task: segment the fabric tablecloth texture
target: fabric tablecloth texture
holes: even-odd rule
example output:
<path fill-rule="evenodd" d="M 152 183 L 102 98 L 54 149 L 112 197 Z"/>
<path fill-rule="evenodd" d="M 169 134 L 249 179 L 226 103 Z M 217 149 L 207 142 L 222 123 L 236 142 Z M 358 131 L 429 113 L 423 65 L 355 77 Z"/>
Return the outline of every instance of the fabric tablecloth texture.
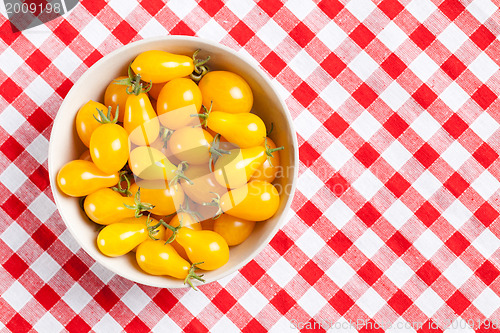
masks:
<path fill-rule="evenodd" d="M 263 0 L 257 3 L 249 0 L 172 0 L 165 4 L 159 0 L 83 0 L 73 11 L 42 26 L 13 34 L 4 12 L 0 17 L 0 294 L 0 327 L 15 332 L 68 330 L 72 332 L 94 331 L 243 332 L 333 331 L 338 332 L 497 332 L 500 324 L 500 218 L 500 110 L 500 35 L 498 1 L 484 0 L 346 0 Z M 104 55 L 134 40 L 168 34 L 195 35 L 225 44 L 257 63 L 267 72 L 286 101 L 295 123 L 299 142 L 300 166 L 297 192 L 286 222 L 265 250 L 241 270 L 220 281 L 200 287 L 200 291 L 159 289 L 136 284 L 109 272 L 87 255 L 70 235 L 56 209 L 48 182 L 47 153 L 52 122 L 64 97 L 82 73 Z"/>

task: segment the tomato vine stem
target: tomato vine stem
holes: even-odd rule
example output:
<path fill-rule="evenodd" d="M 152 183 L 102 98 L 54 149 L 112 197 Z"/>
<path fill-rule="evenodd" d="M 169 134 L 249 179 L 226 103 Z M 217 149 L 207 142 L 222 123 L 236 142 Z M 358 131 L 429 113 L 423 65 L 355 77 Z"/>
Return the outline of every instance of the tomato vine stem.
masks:
<path fill-rule="evenodd" d="M 122 194 L 124 194 L 127 196 L 131 196 L 132 194 L 130 191 L 130 181 L 127 176 L 129 173 L 129 171 L 123 170 L 125 171 L 120 171 L 119 178 L 118 186 L 112 187 L 111 189 Z M 127 186 L 128 187 L 124 188 L 122 186 L 122 182 L 126 180 Z"/>

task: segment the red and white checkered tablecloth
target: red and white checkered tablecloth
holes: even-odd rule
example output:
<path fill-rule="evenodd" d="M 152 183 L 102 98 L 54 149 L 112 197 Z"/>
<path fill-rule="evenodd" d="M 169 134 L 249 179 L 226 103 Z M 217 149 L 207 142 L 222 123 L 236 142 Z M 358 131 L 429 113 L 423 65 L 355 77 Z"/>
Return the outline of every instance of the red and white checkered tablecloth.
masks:
<path fill-rule="evenodd" d="M 159 0 L 84 0 L 67 15 L 21 33 L 12 33 L 4 12 L 0 17 L 0 328 L 16 332 L 35 331 L 160 332 L 266 332 L 321 331 L 352 332 L 499 332 L 500 323 L 500 98 L 500 13 L 498 0 L 290 0 L 285 3 L 275 0 L 228 0 L 172 0 L 165 4 Z M 172 34 L 188 34 L 215 40 L 253 58 L 270 75 L 286 101 L 295 122 L 300 148 L 299 186 L 287 222 L 263 252 L 241 270 L 223 280 L 200 287 L 198 292 L 188 289 L 169 290 L 142 286 L 115 275 L 91 259 L 68 233 L 53 202 L 47 174 L 47 152 L 52 122 L 66 93 L 85 70 L 104 55 L 129 42 L 147 37 Z"/>

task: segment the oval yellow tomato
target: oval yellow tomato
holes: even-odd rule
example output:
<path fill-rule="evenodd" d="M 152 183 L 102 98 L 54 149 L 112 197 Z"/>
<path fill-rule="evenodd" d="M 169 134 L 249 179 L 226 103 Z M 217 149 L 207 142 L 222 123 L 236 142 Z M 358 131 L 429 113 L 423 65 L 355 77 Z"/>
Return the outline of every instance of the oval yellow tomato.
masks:
<path fill-rule="evenodd" d="M 202 96 L 199 88 L 191 79 L 183 78 L 178 78 L 167 82 L 159 94 L 157 102 L 157 112 L 161 123 L 166 127 L 173 130 L 176 130 L 189 125 L 195 125 L 200 122 L 198 118 L 191 115 L 198 114 L 202 104 Z"/>
<path fill-rule="evenodd" d="M 191 262 L 196 263 L 199 268 L 205 270 L 213 270 L 221 267 L 227 263 L 229 259 L 229 248 L 223 237 L 213 231 L 207 230 L 198 231 L 187 228 L 180 228 L 177 233 L 176 240 L 184 249 Z"/>
<path fill-rule="evenodd" d="M 134 175 L 146 180 L 165 179 L 172 179 L 175 175 L 178 166 L 173 165 L 165 156 L 165 155 L 158 150 L 154 148 L 146 146 L 139 146 L 131 151 L 129 157 L 129 166 Z"/>
<path fill-rule="evenodd" d="M 92 160 L 99 169 L 106 173 L 111 173 L 118 172 L 127 162 L 129 155 L 129 141 L 128 134 L 124 128 L 119 125 L 111 123 L 107 123 L 100 126 L 94 131 L 91 137 L 89 148 Z"/>
<path fill-rule="evenodd" d="M 162 241 L 146 240 L 139 245 L 136 252 L 136 259 L 140 268 L 147 273 L 153 275 L 166 275 L 174 277 L 178 279 L 184 279 L 184 283 L 188 283 L 195 290 L 191 280 L 194 279 L 204 282 L 201 276 L 195 274 L 194 271 L 195 265 L 192 265 L 187 261 L 178 255 L 175 250 L 170 244 L 166 244 Z"/>
<path fill-rule="evenodd" d="M 266 220 L 273 216 L 279 208 L 280 200 L 279 194 L 276 188 L 270 183 L 264 181 L 254 180 L 239 188 L 232 190 L 220 197 L 220 207 L 224 213 L 240 218 L 255 221 L 261 221 Z"/>
<path fill-rule="evenodd" d="M 208 128 L 218 133 L 230 142 L 242 148 L 249 148 L 263 144 L 266 137 L 266 126 L 260 117 L 252 113 L 236 113 L 236 114 L 225 112 L 213 111 L 208 114 L 207 123 Z"/>
<path fill-rule="evenodd" d="M 180 78 L 190 75 L 194 69 L 193 59 L 189 56 L 173 54 L 168 52 L 156 50 L 151 50 L 140 53 L 130 65 L 135 74 L 140 74 L 143 81 L 155 83 L 159 83 L 169 81 L 175 78 Z"/>
<path fill-rule="evenodd" d="M 223 214 L 215 220 L 213 224 L 213 230 L 224 238 L 229 246 L 234 246 L 240 244 L 249 237 L 255 226 L 255 222 L 239 218 L 227 214 Z"/>
<path fill-rule="evenodd" d="M 185 127 L 175 131 L 170 138 L 168 143 L 173 154 L 181 161 L 186 161 L 189 165 L 194 164 L 198 165 L 201 164 L 207 164 L 210 158 L 210 149 L 213 138 L 207 131 L 199 127 Z"/>
<path fill-rule="evenodd" d="M 209 169 L 208 165 L 191 165 L 184 171 L 184 175 L 191 181 L 191 183 L 183 179 L 180 183 L 185 194 L 193 201 L 200 204 L 206 203 L 211 201 L 215 198 L 214 192 L 221 196 L 227 191 L 226 187 L 222 186 L 216 181 L 215 176 Z"/>
<path fill-rule="evenodd" d="M 111 257 L 115 257 L 123 255 L 129 252 L 148 238 L 148 233 L 147 226 L 139 223 L 122 223 L 120 222 L 105 226 L 99 233 L 97 239 L 97 244 L 100 251 L 105 255 Z"/>
<path fill-rule="evenodd" d="M 77 114 L 76 119 L 76 127 L 77 133 L 79 137 L 86 147 L 89 147 L 91 135 L 92 135 L 93 131 L 102 124 L 97 121 L 102 119 L 99 117 L 98 109 L 102 111 L 105 115 L 108 109 L 105 105 L 91 100 L 84 105 L 80 108 Z"/>
<path fill-rule="evenodd" d="M 104 103 L 108 108 L 110 105 L 112 110 L 119 110 L 119 114 L 118 119 L 119 122 L 123 122 L 124 117 L 124 113 L 126 101 L 129 95 L 126 91 L 127 86 L 114 83 L 119 80 L 123 80 L 129 78 L 126 76 L 121 76 L 110 82 L 105 91 L 104 98 Z M 113 113 L 113 119 L 115 114 Z"/>
<path fill-rule="evenodd" d="M 99 224 L 106 225 L 118 222 L 126 218 L 137 216 L 142 211 L 148 210 L 152 207 L 148 202 L 148 204 L 137 202 L 135 197 L 124 197 L 115 191 L 109 188 L 103 188 L 90 194 L 85 198 L 84 207 L 85 212 L 91 220 Z"/>
<path fill-rule="evenodd" d="M 82 197 L 90 194 L 102 188 L 111 187 L 117 184 L 119 180 L 119 176 L 118 172 L 109 174 L 102 172 L 93 162 L 82 160 L 74 160 L 64 165 L 57 174 L 57 183 L 60 190 L 67 195 L 74 197 Z"/>
<path fill-rule="evenodd" d="M 219 184 L 228 188 L 238 188 L 246 184 L 258 168 L 260 168 L 267 158 L 266 149 L 262 146 L 256 146 L 256 147 L 240 149 L 234 149 L 230 151 L 230 154 L 226 154 L 220 157 L 216 162 L 214 168 L 214 172 L 215 178 Z"/>
<path fill-rule="evenodd" d="M 127 98 L 124 113 L 123 126 L 129 135 L 132 142 L 137 145 L 148 145 L 154 142 L 158 137 L 160 128 L 157 116 L 147 94 L 142 92 L 137 95 L 132 94 Z"/>
<path fill-rule="evenodd" d="M 207 73 L 198 84 L 203 97 L 203 103 L 207 108 L 212 104 L 212 110 L 232 113 L 245 113 L 251 111 L 253 104 L 253 96 L 251 88 L 245 80 L 240 76 L 234 73 L 226 71 L 213 71 Z"/>
<path fill-rule="evenodd" d="M 156 219 L 151 216 L 143 215 L 139 217 L 132 217 L 123 219 L 118 223 L 128 223 L 144 225 L 151 228 L 150 237 L 155 240 L 166 240 L 165 235 L 165 227 Z M 156 225 L 157 227 L 153 229 Z"/>
<path fill-rule="evenodd" d="M 176 184 L 169 186 L 168 181 L 163 179 L 159 180 L 141 180 L 137 183 L 132 184 L 130 187 L 130 191 L 134 197 L 135 196 L 140 186 L 140 193 L 142 201 L 152 204 L 155 207 L 149 211 L 156 215 L 169 215 L 175 213 L 184 202 L 184 193 L 180 185 Z"/>

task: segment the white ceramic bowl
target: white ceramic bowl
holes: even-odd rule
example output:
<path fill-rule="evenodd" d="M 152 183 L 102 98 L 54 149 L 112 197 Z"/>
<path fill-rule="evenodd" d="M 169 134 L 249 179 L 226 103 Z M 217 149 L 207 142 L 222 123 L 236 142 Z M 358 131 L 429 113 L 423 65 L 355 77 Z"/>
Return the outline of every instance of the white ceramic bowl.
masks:
<path fill-rule="evenodd" d="M 281 204 L 275 216 L 264 222 L 259 222 L 251 235 L 244 243 L 231 248 L 229 262 L 224 266 L 214 271 L 206 272 L 204 277 L 207 283 L 223 278 L 241 268 L 258 254 L 269 242 L 279 229 L 291 204 L 297 177 L 298 153 L 296 136 L 291 117 L 285 105 L 266 74 L 253 64 L 244 59 L 234 51 L 222 45 L 199 38 L 183 36 L 167 36 L 141 40 L 122 47 L 105 56 L 85 72 L 68 93 L 59 110 L 54 122 L 50 140 L 48 163 L 50 183 L 56 204 L 63 220 L 73 236 L 84 250 L 98 262 L 115 273 L 133 281 L 150 286 L 172 288 L 186 287 L 182 281 L 164 276 L 151 276 L 140 270 L 133 255 L 126 255 L 116 258 L 107 257 L 100 253 L 96 245 L 97 232 L 94 224 L 85 217 L 79 206 L 78 199 L 65 196 L 56 185 L 56 174 L 64 164 L 75 159 L 86 149 L 80 141 L 75 130 L 75 119 L 78 109 L 89 100 L 102 101 L 105 89 L 111 80 L 126 73 L 128 64 L 141 52 L 154 49 L 189 55 L 198 48 L 202 49 L 199 58 L 211 55 L 210 66 L 211 70 L 228 70 L 241 75 L 251 86 L 254 96 L 253 112 L 259 115 L 268 126 L 274 122 L 274 129 L 271 136 L 278 146 L 285 146 L 285 150 L 280 152 L 281 164 L 285 171 L 283 176 L 275 182 L 281 193 Z"/>

